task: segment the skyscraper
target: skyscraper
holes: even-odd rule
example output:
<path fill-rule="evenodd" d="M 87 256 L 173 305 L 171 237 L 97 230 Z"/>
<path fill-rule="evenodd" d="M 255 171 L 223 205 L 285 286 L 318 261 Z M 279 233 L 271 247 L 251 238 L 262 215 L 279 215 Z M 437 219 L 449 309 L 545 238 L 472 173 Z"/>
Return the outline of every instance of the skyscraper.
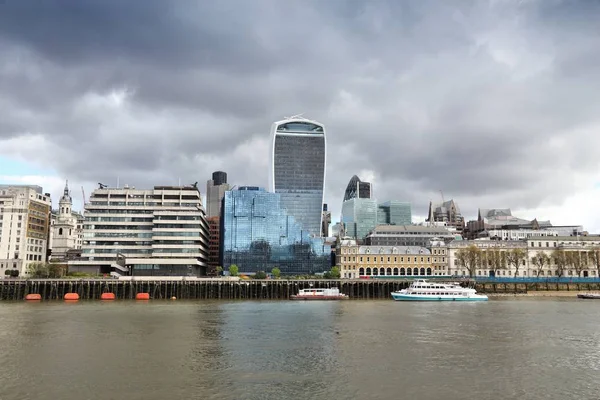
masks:
<path fill-rule="evenodd" d="M 342 205 L 342 212 L 341 221 L 344 225 L 345 230 L 344 235 L 361 240 L 373 229 L 378 225 L 411 225 L 411 204 L 406 202 L 394 201 L 395 200 L 379 203 L 372 196 L 372 188 L 370 183 L 361 181 L 355 174 L 351 179 L 345 192 L 344 201 Z"/>
<path fill-rule="evenodd" d="M 206 191 L 207 199 L 206 198 L 207 206 L 207 217 L 218 217 L 220 213 L 221 204 L 225 191 L 231 189 L 227 182 L 227 174 L 222 171 L 215 171 L 212 175 L 212 179 L 207 181 L 207 193 Z"/>
<path fill-rule="evenodd" d="M 280 195 L 257 187 L 241 187 L 225 193 L 222 218 L 223 226 L 221 237 L 222 265 L 225 270 L 235 263 L 241 273 L 269 272 L 275 267 L 279 268 L 283 274 L 312 274 L 330 270 L 331 249 L 322 238 L 313 237 L 296 222 L 293 216 L 287 215 L 286 210 L 280 207 Z"/>
<path fill-rule="evenodd" d="M 272 143 L 270 189 L 276 193 L 280 194 L 281 204 L 287 211 L 288 215 L 293 216 L 300 225 L 312 235 L 321 236 L 322 220 L 322 206 L 323 202 L 326 162 L 326 145 L 325 128 L 321 123 L 303 118 L 298 115 L 272 124 Z"/>

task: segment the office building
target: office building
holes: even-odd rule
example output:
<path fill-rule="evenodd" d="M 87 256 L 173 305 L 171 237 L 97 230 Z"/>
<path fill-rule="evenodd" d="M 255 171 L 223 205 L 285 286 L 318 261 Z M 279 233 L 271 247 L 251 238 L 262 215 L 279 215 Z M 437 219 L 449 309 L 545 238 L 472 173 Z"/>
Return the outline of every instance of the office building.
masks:
<path fill-rule="evenodd" d="M 462 238 L 459 234 L 450 232 L 445 227 L 411 225 L 379 225 L 368 234 L 365 240 L 365 244 L 377 246 L 416 246 L 430 248 L 432 241 L 441 241 L 448 242 Z"/>
<path fill-rule="evenodd" d="M 360 245 L 354 240 L 343 240 L 338 248 L 337 257 L 337 264 L 340 268 L 341 277 L 352 279 L 363 277 L 397 278 L 402 277 L 421 277 L 443 275 L 444 267 L 447 263 L 447 257 L 445 248 L 438 252 L 436 248 L 435 254 L 427 248 L 416 246 L 376 246 Z"/>
<path fill-rule="evenodd" d="M 105 274 L 139 276 L 201 276 L 207 274 L 209 233 L 200 193 L 196 185 L 184 186 L 155 186 L 152 190 L 138 189 L 126 185 L 122 188 L 108 188 L 102 186 L 93 192 L 85 209 L 84 239 L 81 260 L 69 261 L 69 271 L 77 271 L 98 274 Z"/>
<path fill-rule="evenodd" d="M 326 136 L 324 124 L 297 116 L 273 123 L 271 132 L 272 140 L 270 190 L 280 195 L 282 207 L 286 209 L 289 216 L 293 216 L 296 222 L 312 235 L 320 237 L 322 226 L 322 211 L 326 163 Z"/>
<path fill-rule="evenodd" d="M 345 236 L 361 240 L 374 228 L 378 225 L 378 209 L 377 200 L 369 198 L 357 198 L 355 197 L 343 202 L 342 207 L 342 212 L 341 221 L 345 228 Z"/>
<path fill-rule="evenodd" d="M 212 179 L 207 181 L 207 188 L 206 197 L 207 206 L 206 213 L 207 217 L 216 217 L 220 216 L 221 205 L 224 193 L 231 188 L 227 182 L 227 174 L 222 171 L 215 171 L 212 175 Z"/>
<path fill-rule="evenodd" d="M 68 259 L 70 255 L 75 256 L 80 253 L 83 240 L 83 227 L 84 219 L 82 215 L 72 210 L 72 201 L 67 182 L 62 196 L 59 201 L 59 209 L 52 212 L 51 221 L 51 232 L 49 248 L 50 248 L 50 261 L 63 261 Z"/>
<path fill-rule="evenodd" d="M 388 201 L 378 205 L 377 216 L 377 223 L 380 225 L 384 224 L 397 225 L 410 225 L 412 221 L 411 204 L 407 202 L 393 201 Z"/>
<path fill-rule="evenodd" d="M 344 202 L 353 198 L 372 198 L 371 183 L 361 181 L 357 175 L 354 175 L 349 182 L 345 191 L 344 198 Z"/>
<path fill-rule="evenodd" d="M 0 185 L 0 274 L 4 276 L 10 274 L 26 277 L 29 264 L 34 263 L 43 263 L 47 261 L 47 252 L 50 233 L 50 221 L 51 199 L 49 193 L 43 193 L 41 186 L 15 185 Z"/>
<path fill-rule="evenodd" d="M 222 219 L 223 223 L 221 234 L 222 266 L 226 272 L 231 265 L 236 265 L 241 273 L 255 273 L 259 271 L 269 272 L 277 266 L 283 274 L 303 275 L 324 272 L 330 269 L 331 247 L 325 244 L 322 238 L 311 236 L 309 231 L 296 222 L 295 217 L 287 214 L 286 209 L 281 207 L 281 194 L 268 192 L 259 187 L 242 187 L 225 193 Z"/>
<path fill-rule="evenodd" d="M 321 236 L 324 237 L 328 237 L 329 235 L 329 229 L 331 222 L 331 213 L 332 212 L 328 211 L 328 207 L 327 204 L 323 204 L 322 225 L 322 229 Z"/>
<path fill-rule="evenodd" d="M 372 185 L 367 182 L 362 182 L 358 176 L 354 175 L 351 179 L 346 189 L 342 206 L 341 222 L 344 227 L 346 237 L 352 238 L 362 241 L 366 236 L 372 230 L 377 226 L 386 224 L 403 225 L 411 224 L 412 216 L 410 203 L 397 201 L 389 201 L 378 204 L 377 200 L 372 197 Z"/>
<path fill-rule="evenodd" d="M 428 216 L 425 222 L 430 222 L 431 224 L 438 223 L 442 223 L 446 226 L 455 228 L 459 232 L 463 232 L 465 227 L 465 221 L 457 204 L 453 199 L 437 204 L 430 202 Z"/>
<path fill-rule="evenodd" d="M 219 215 L 214 217 L 208 217 L 207 221 L 209 228 L 209 238 L 208 275 L 216 275 L 216 268 L 221 265 L 219 264 L 220 254 L 220 229 L 221 221 Z"/>

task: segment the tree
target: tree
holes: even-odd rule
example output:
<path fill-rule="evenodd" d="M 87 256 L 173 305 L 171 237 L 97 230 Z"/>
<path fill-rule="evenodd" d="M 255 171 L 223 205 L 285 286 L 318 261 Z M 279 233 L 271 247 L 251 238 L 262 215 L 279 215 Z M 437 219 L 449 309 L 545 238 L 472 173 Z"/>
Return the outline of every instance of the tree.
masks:
<path fill-rule="evenodd" d="M 28 273 L 31 278 L 47 278 L 49 277 L 49 273 L 47 265 L 45 263 L 38 262 L 29 264 L 28 269 Z"/>
<path fill-rule="evenodd" d="M 539 252 L 533 257 L 532 258 L 532 263 L 536 268 L 536 276 L 539 277 L 545 266 L 550 264 L 551 260 L 550 256 L 543 252 Z"/>
<path fill-rule="evenodd" d="M 527 253 L 525 249 L 520 248 L 516 248 L 508 251 L 506 257 L 508 264 L 515 268 L 514 278 L 518 276 L 519 269 L 522 264 L 527 258 Z"/>
<path fill-rule="evenodd" d="M 217 276 L 218 276 L 222 275 L 223 267 L 221 266 L 217 266 L 215 269 Z"/>
<path fill-rule="evenodd" d="M 491 249 L 487 250 L 483 253 L 484 257 L 481 259 L 492 272 L 494 276 L 498 276 L 498 270 L 505 270 L 507 267 L 506 252 L 502 251 L 498 249 Z"/>
<path fill-rule="evenodd" d="M 6 269 L 4 273 L 6 276 L 10 276 L 11 274 L 11 270 L 7 269 Z"/>
<path fill-rule="evenodd" d="M 255 273 L 254 278 L 255 279 L 265 279 L 267 278 L 267 274 L 263 271 L 259 271 Z"/>
<path fill-rule="evenodd" d="M 563 276 L 565 268 L 567 264 L 567 260 L 565 252 L 561 249 L 555 249 L 553 252 L 551 257 L 553 262 L 556 267 L 556 271 L 557 275 L 559 278 Z"/>
<path fill-rule="evenodd" d="M 63 264 L 54 263 L 50 263 L 46 265 L 46 267 L 48 271 L 48 277 L 51 278 L 61 278 L 65 276 L 67 272 L 67 266 Z"/>
<path fill-rule="evenodd" d="M 571 251 L 566 253 L 566 259 L 567 265 L 568 265 L 573 268 L 579 277 L 580 277 L 582 272 L 585 267 L 586 261 L 585 263 L 584 259 L 579 251 Z"/>
<path fill-rule="evenodd" d="M 600 247 L 595 247 L 588 252 L 588 257 L 591 262 L 592 265 L 596 267 L 598 277 L 600 277 Z"/>
<path fill-rule="evenodd" d="M 271 272 L 274 277 L 278 279 L 280 278 L 281 272 L 279 268 L 278 267 L 274 267 Z"/>
<path fill-rule="evenodd" d="M 330 274 L 332 279 L 340 279 L 341 277 L 340 268 L 336 266 L 335 266 L 331 268 Z"/>
<path fill-rule="evenodd" d="M 229 272 L 231 276 L 237 276 L 239 273 L 239 269 L 237 265 L 233 264 L 229 267 Z"/>
<path fill-rule="evenodd" d="M 471 277 L 475 276 L 477 267 L 481 264 L 481 256 L 482 252 L 477 246 L 473 245 L 469 245 L 468 247 L 460 249 L 456 253 L 456 258 L 459 266 L 467 269 Z"/>

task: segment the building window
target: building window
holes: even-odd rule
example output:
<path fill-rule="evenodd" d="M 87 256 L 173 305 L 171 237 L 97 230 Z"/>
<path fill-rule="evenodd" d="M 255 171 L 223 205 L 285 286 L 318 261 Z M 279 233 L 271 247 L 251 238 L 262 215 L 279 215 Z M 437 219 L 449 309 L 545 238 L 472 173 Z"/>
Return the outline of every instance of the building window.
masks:
<path fill-rule="evenodd" d="M 58 233 L 59 235 L 63 235 L 63 228 L 59 228 L 59 232 Z"/>

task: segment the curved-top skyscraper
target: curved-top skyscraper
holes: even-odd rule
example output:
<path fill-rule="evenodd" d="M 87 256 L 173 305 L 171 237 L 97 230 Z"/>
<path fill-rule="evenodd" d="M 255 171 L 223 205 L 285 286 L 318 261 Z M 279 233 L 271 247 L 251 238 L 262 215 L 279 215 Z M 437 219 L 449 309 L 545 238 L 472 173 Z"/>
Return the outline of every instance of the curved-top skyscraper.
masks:
<path fill-rule="evenodd" d="M 326 141 L 324 124 L 296 116 L 273 123 L 271 131 L 272 143 L 270 189 L 280 195 L 282 207 L 287 209 L 288 215 L 292 215 L 302 228 L 315 236 L 320 236 L 322 219 L 322 208 L 324 192 L 326 161 Z"/>

